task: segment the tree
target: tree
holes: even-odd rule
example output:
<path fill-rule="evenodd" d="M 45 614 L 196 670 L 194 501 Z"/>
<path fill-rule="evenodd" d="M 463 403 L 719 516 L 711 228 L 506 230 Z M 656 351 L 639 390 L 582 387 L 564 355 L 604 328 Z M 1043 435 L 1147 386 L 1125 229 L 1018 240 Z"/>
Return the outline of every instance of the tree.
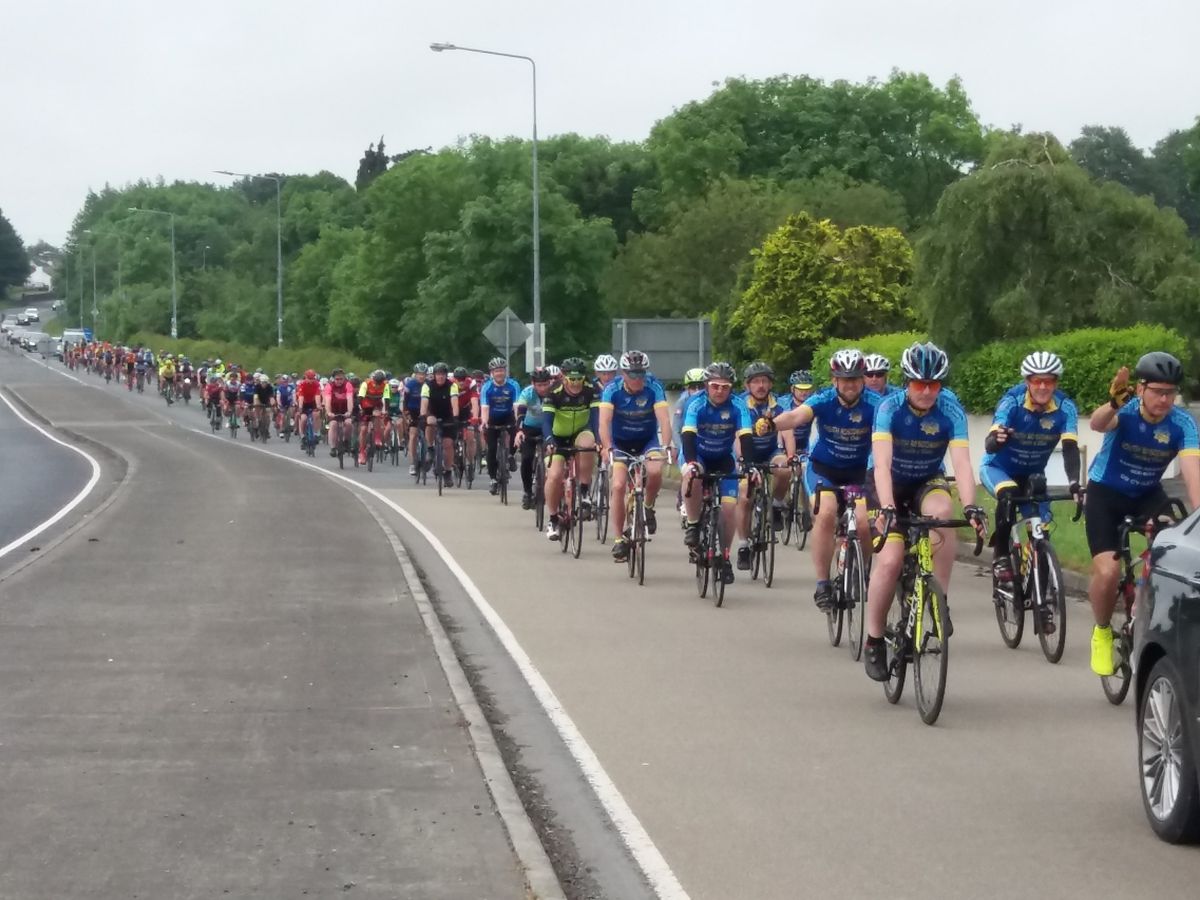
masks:
<path fill-rule="evenodd" d="M 22 286 L 32 271 L 29 259 L 22 241 L 9 221 L 0 210 L 0 291 L 9 286 Z"/>
<path fill-rule="evenodd" d="M 369 145 L 359 163 L 355 184 L 355 188 L 360 192 L 364 190 L 377 178 L 388 170 L 389 160 L 385 150 L 384 139 L 381 135 L 377 150 L 374 143 Z"/>
<path fill-rule="evenodd" d="M 1141 150 L 1134 146 L 1125 130 L 1121 128 L 1090 125 L 1083 128 L 1080 136 L 1069 145 L 1071 157 L 1095 179 L 1113 181 L 1140 195 L 1157 195 L 1154 173 L 1151 162 Z"/>
<path fill-rule="evenodd" d="M 702 194 L 722 177 L 747 178 L 758 176 L 782 182 L 815 177 L 830 168 L 862 182 L 875 182 L 903 196 L 909 216 L 918 222 L 932 211 L 943 189 L 981 158 L 984 145 L 982 129 L 960 84 L 955 78 L 939 89 L 924 75 L 895 71 L 885 83 L 872 80 L 860 85 L 838 80 L 830 84 L 808 77 L 779 77 L 756 81 L 731 79 L 704 101 L 688 104 L 653 127 L 648 144 L 660 174 L 660 188 L 640 190 L 635 207 L 644 220 L 661 225 L 684 201 Z"/>
<path fill-rule="evenodd" d="M 972 349 L 997 338 L 1017 338 L 1094 326 L 1118 327 L 1141 321 L 1172 324 L 1200 335 L 1200 266 L 1194 259 L 1184 224 L 1172 210 L 1160 210 L 1150 198 L 1136 197 L 1116 182 L 1097 183 L 1068 158 L 1052 136 L 1035 134 L 998 140 L 985 167 L 946 190 L 917 247 L 916 286 L 932 338 L 952 351 Z"/>
<path fill-rule="evenodd" d="M 861 225 L 842 230 L 832 223 L 802 213 L 790 217 L 755 250 L 753 271 L 749 283 L 727 320 L 729 336 L 724 347 L 736 356 L 768 359 L 783 371 L 809 365 L 815 348 L 829 336 L 856 338 L 874 332 L 896 331 L 911 327 L 916 320 L 907 296 L 912 268 L 912 250 L 906 238 L 896 229 Z"/>
<path fill-rule="evenodd" d="M 1157 197 L 1161 205 L 1174 208 L 1187 225 L 1192 236 L 1200 236 L 1200 119 L 1191 129 L 1172 132 L 1155 146 L 1151 158 L 1158 189 Z"/>

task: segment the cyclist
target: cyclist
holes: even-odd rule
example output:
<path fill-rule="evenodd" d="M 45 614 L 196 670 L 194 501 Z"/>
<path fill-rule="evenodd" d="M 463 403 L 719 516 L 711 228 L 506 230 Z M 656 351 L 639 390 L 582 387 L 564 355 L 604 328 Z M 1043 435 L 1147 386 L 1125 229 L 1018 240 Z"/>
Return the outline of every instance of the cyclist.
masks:
<path fill-rule="evenodd" d="M 811 396 L 795 409 L 781 413 L 769 422 L 779 429 L 790 429 L 818 422 L 818 437 L 809 454 L 809 464 L 805 473 L 805 485 L 814 505 L 815 516 L 812 534 L 812 555 L 817 581 L 814 599 L 819 609 L 827 611 L 832 601 L 829 573 L 834 551 L 837 510 L 832 488 L 864 484 L 871 448 L 871 436 L 876 408 L 883 398 L 874 392 L 864 390 L 865 361 L 859 349 L 848 348 L 836 351 L 829 362 L 833 385 Z M 864 559 L 870 558 L 870 539 L 864 498 L 859 498 L 856 510 L 856 521 Z M 821 493 L 828 495 L 826 502 L 821 500 Z"/>
<path fill-rule="evenodd" d="M 600 446 L 608 453 L 611 468 L 610 527 L 614 538 L 612 554 L 616 563 L 628 560 L 631 534 L 625 527 L 626 517 L 625 502 L 628 478 L 628 457 L 646 455 L 644 508 L 646 531 L 654 535 L 657 527 L 654 505 L 662 483 L 664 451 L 659 435 L 669 440 L 671 432 L 667 398 L 661 384 L 648 384 L 649 356 L 641 351 L 633 350 L 622 354 L 619 365 L 622 375 L 620 380 L 610 379 L 599 401 L 598 409 Z"/>
<path fill-rule="evenodd" d="M 257 417 L 262 438 L 264 442 L 269 438 L 273 412 L 276 402 L 275 389 L 266 373 L 260 372 L 256 377 L 253 388 L 253 401 L 254 413 Z"/>
<path fill-rule="evenodd" d="M 421 391 L 427 378 L 428 368 L 425 363 L 419 362 L 413 366 L 412 374 L 403 382 L 403 407 L 404 419 L 408 429 L 408 453 L 410 461 L 409 474 L 413 476 L 416 472 L 415 464 L 418 458 L 419 426 L 421 403 Z"/>
<path fill-rule="evenodd" d="M 777 532 L 783 527 L 782 511 L 790 480 L 787 460 L 795 455 L 794 438 L 791 431 L 786 430 L 778 435 L 769 422 L 784 409 L 772 391 L 774 380 L 774 371 L 765 361 L 755 361 L 746 366 L 742 375 L 747 390 L 738 395 L 749 411 L 754 433 L 751 441 L 753 454 L 743 462 L 775 467 L 771 483 L 772 502 L 771 527 Z M 740 539 L 737 555 L 737 568 L 744 571 L 751 568 L 750 526 L 751 512 L 748 489 L 738 502 L 738 527 Z M 757 472 L 751 472 L 751 480 L 758 478 Z M 783 450 L 778 446 L 782 440 Z"/>
<path fill-rule="evenodd" d="M 244 373 L 241 380 L 238 409 L 244 425 L 248 430 L 250 423 L 250 418 L 254 413 L 255 396 L 258 376 L 262 373 L 260 368 L 252 375 Z"/>
<path fill-rule="evenodd" d="M 168 405 L 173 404 L 174 400 L 173 393 L 173 389 L 176 372 L 174 361 L 170 354 L 166 354 L 163 359 L 158 371 L 159 377 L 160 391 L 166 398 Z"/>
<path fill-rule="evenodd" d="M 866 388 L 885 398 L 896 393 L 902 393 L 903 389 L 888 382 L 888 375 L 890 371 L 890 360 L 881 354 L 874 353 L 863 356 L 866 369 L 864 382 Z"/>
<path fill-rule="evenodd" d="M 1064 364 L 1056 354 L 1037 350 L 1025 357 L 1019 369 L 1024 381 L 1006 392 L 996 408 L 992 425 L 985 440 L 985 453 L 980 470 L 981 484 L 997 499 L 992 570 L 1003 589 L 1011 589 L 1014 573 L 1009 553 L 1012 526 L 1020 512 L 1012 507 L 1007 498 L 1026 492 L 1031 476 L 1043 474 L 1056 445 L 1061 441 L 1064 466 L 1071 492 L 1076 495 L 1080 489 L 1080 462 L 1076 405 L 1057 388 Z M 1043 518 L 1049 519 L 1048 503 L 1042 512 Z"/>
<path fill-rule="evenodd" d="M 222 409 L 223 414 L 233 425 L 238 412 L 237 408 L 241 389 L 239 375 L 236 370 L 232 369 L 227 372 L 227 376 L 224 383 Z"/>
<path fill-rule="evenodd" d="M 1119 526 L 1126 515 L 1147 519 L 1159 512 L 1167 498 L 1160 481 L 1171 461 L 1177 456 L 1191 507 L 1200 507 L 1200 448 L 1195 421 L 1185 409 L 1174 405 L 1184 373 L 1179 360 L 1166 352 L 1150 352 L 1140 358 L 1133 372 L 1135 384 L 1130 383 L 1129 370 L 1123 366 L 1110 382 L 1110 401 L 1100 405 L 1089 418 L 1092 430 L 1106 434 L 1101 450 L 1090 467 L 1085 503 L 1087 540 L 1093 559 L 1088 591 L 1095 621 L 1091 644 L 1091 667 L 1096 675 L 1114 674 L 1112 619 L 1121 564 L 1116 558 Z"/>
<path fill-rule="evenodd" d="M 598 395 L 602 395 L 604 391 L 616 378 L 619 367 L 618 360 L 609 354 L 602 354 L 594 360 L 593 369 L 594 373 L 593 384 Z"/>
<path fill-rule="evenodd" d="M 306 420 L 311 417 L 314 435 L 319 435 L 321 431 L 321 411 L 323 398 L 321 394 L 320 382 L 314 369 L 308 369 L 304 374 L 304 378 L 295 387 L 297 411 L 296 429 L 302 440 L 306 434 Z"/>
<path fill-rule="evenodd" d="M 204 407 L 211 416 L 211 409 L 214 404 L 220 405 L 223 390 L 223 386 L 220 375 L 210 372 L 207 378 L 207 382 L 204 389 Z M 220 420 L 218 418 L 218 428 L 220 424 Z"/>
<path fill-rule="evenodd" d="M 374 450 L 368 442 L 368 427 L 374 422 L 374 447 L 382 446 L 384 411 L 390 397 L 390 389 L 387 383 L 385 371 L 377 369 L 372 372 L 370 377 L 362 382 L 358 392 L 360 412 L 359 441 L 359 465 L 365 465 L 367 453 Z"/>
<path fill-rule="evenodd" d="M 277 418 L 277 433 L 282 434 L 285 422 L 291 420 L 295 396 L 295 388 L 287 374 L 281 373 L 277 376 L 276 395 L 277 407 L 279 411 Z"/>
<path fill-rule="evenodd" d="M 480 396 L 480 384 L 473 379 L 465 367 L 459 366 L 453 372 L 454 379 L 459 388 L 459 426 L 464 437 L 464 463 L 466 471 L 472 471 L 475 462 L 476 452 L 476 430 L 481 421 Z"/>
<path fill-rule="evenodd" d="M 323 400 L 329 423 L 329 432 L 328 436 L 330 456 L 336 456 L 343 439 L 348 445 L 353 434 L 353 414 L 355 406 L 356 392 L 342 368 L 335 368 L 324 391 Z"/>
<path fill-rule="evenodd" d="M 490 492 L 493 496 L 498 493 L 497 471 L 498 439 L 512 440 L 516 424 L 515 405 L 521 392 L 519 383 L 508 375 L 508 363 L 503 357 L 495 357 L 488 364 L 490 376 L 479 391 L 479 402 L 482 426 L 487 442 L 487 467 L 490 478 Z M 516 470 L 516 459 L 510 455 L 509 467 L 510 473 Z"/>
<path fill-rule="evenodd" d="M 432 367 L 433 379 L 425 381 L 422 387 L 420 416 L 426 423 L 426 452 L 429 463 L 433 462 L 436 425 L 440 423 L 442 428 L 442 444 L 444 465 L 443 479 L 446 487 L 453 487 L 452 462 L 456 423 L 460 412 L 458 386 L 449 380 L 449 366 L 443 362 L 438 362 Z"/>
<path fill-rule="evenodd" d="M 717 486 L 722 506 L 720 527 L 725 556 L 720 562 L 720 576 L 725 584 L 734 582 L 734 572 L 727 555 L 736 528 L 736 504 L 741 492 L 737 456 L 746 461 L 753 456 L 752 425 L 749 411 L 741 400 L 732 394 L 735 372 L 727 362 L 714 362 L 704 370 L 705 391 L 693 397 L 686 411 L 682 431 L 682 483 L 686 516 L 684 542 L 690 548 L 697 548 L 700 540 L 701 491 L 691 489 L 694 479 L 707 473 L 724 475 Z"/>
<path fill-rule="evenodd" d="M 403 418 L 403 383 L 399 378 L 389 377 L 388 384 L 390 394 L 385 410 L 385 414 L 389 431 L 394 433 L 397 445 L 403 445 L 404 441 L 403 432 L 404 427 Z"/>
<path fill-rule="evenodd" d="M 784 412 L 800 407 L 813 393 L 814 387 L 811 372 L 807 370 L 795 370 L 789 376 L 789 394 L 780 397 L 779 401 Z M 812 428 L 812 420 L 807 423 L 792 430 L 797 454 L 806 454 L 808 450 Z"/>
<path fill-rule="evenodd" d="M 675 403 L 672 412 L 672 440 L 675 450 L 670 459 L 670 463 L 678 463 L 682 446 L 682 428 L 687 406 L 704 388 L 704 369 L 697 367 L 686 371 L 683 380 L 684 389 Z M 676 508 L 682 518 L 686 523 L 686 513 L 684 509 L 682 487 L 677 490 L 676 503 Z"/>
<path fill-rule="evenodd" d="M 515 407 L 515 415 L 522 423 L 515 439 L 515 446 L 521 449 L 521 476 L 523 488 L 522 508 L 526 510 L 532 509 L 534 504 L 533 487 L 533 470 L 537 451 L 542 439 L 542 423 L 543 401 L 552 388 L 552 379 L 545 367 L 537 367 L 531 375 L 531 384 L 522 390 Z"/>
<path fill-rule="evenodd" d="M 966 414 L 958 400 L 941 396 L 941 386 L 950 369 L 947 354 L 932 343 L 917 343 L 904 350 L 900 363 L 907 387 L 883 399 L 876 412 L 873 437 L 873 487 L 881 508 L 880 521 L 891 525 L 883 547 L 873 562 L 868 587 L 864 665 L 869 678 L 878 681 L 888 680 L 884 630 L 905 554 L 904 533 L 895 523 L 895 516 L 919 515 L 946 519 L 953 513 L 950 489 L 943 472 L 943 462 L 948 449 L 965 515 L 981 537 L 986 537 L 987 526 L 986 513 L 975 504 L 975 482 L 970 457 Z M 947 593 L 957 545 L 953 529 L 938 529 L 933 541 L 933 566 L 938 582 Z M 944 625 L 947 638 L 953 630 L 949 620 Z"/>
<path fill-rule="evenodd" d="M 551 542 L 560 540 L 558 508 L 563 495 L 567 459 L 557 451 L 570 448 L 583 449 L 594 448 L 598 402 L 595 390 L 588 377 L 588 367 L 583 359 L 573 356 L 562 363 L 563 381 L 543 399 L 543 443 L 550 458 L 545 487 L 548 522 L 546 536 Z M 591 453 L 581 453 L 576 460 L 581 516 L 586 520 L 592 515 L 589 494 L 590 481 L 595 462 Z"/>

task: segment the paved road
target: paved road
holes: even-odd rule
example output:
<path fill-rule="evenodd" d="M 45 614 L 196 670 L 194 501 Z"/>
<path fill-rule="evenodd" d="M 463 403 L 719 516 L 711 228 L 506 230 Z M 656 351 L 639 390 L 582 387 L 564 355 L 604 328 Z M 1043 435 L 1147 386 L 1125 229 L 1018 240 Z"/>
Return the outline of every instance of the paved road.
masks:
<path fill-rule="evenodd" d="M 948 700 L 937 728 L 922 725 L 909 698 L 893 708 L 842 649 L 831 649 L 810 598 L 813 584 L 807 559 L 785 549 L 773 590 L 738 578 L 722 611 L 696 597 L 675 529 L 668 524 L 651 548 L 646 588 L 634 587 L 593 542 L 579 562 L 562 556 L 536 533 L 519 508 L 502 509 L 482 492 L 436 494 L 412 488 L 402 474 L 378 471 L 363 478 L 431 528 L 481 589 L 545 678 L 689 894 L 697 898 L 826 896 L 830 897 L 1193 896 L 1200 879 L 1200 850 L 1161 845 L 1148 830 L 1138 797 L 1132 707 L 1111 708 L 1087 668 L 1085 610 L 1072 609 L 1066 660 L 1059 666 L 1046 665 L 1035 646 L 1009 652 L 997 637 L 985 580 L 970 566 L 958 566 L 951 594 L 956 626 Z M 504 666 L 489 658 L 481 677 L 502 708 L 512 685 L 488 683 Z M 408 533 L 436 585 L 435 557 Z M 170 412 L 200 425 L 198 412 Z"/>
<path fill-rule="evenodd" d="M 5 841 L 0 842 L 0 896 L 13 898 L 262 896 L 477 897 L 525 898 L 524 876 L 493 806 L 457 708 L 389 540 L 350 492 L 312 474 L 181 430 L 108 390 L 86 388 L 25 362 L 15 372 L 5 359 L 6 385 L 59 424 L 108 445 L 128 461 L 128 475 L 99 510 L 39 561 L 2 580 L 3 626 L 0 630 L 0 793 L 4 798 Z"/>

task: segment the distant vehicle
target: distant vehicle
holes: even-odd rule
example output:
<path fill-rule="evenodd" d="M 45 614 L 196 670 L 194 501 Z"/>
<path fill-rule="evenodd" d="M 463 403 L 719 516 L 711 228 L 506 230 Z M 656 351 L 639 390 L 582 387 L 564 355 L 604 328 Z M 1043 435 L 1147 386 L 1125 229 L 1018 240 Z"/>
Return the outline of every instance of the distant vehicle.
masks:
<path fill-rule="evenodd" d="M 26 326 L 30 324 L 28 317 L 25 313 L 19 313 L 16 317 L 16 324 L 19 326 Z"/>
<path fill-rule="evenodd" d="M 56 312 L 61 310 L 65 307 L 65 303 L 62 299 L 53 301 L 51 305 L 51 309 Z"/>
<path fill-rule="evenodd" d="M 30 307 L 25 310 L 26 316 L 30 322 L 40 322 L 40 311 L 35 307 Z"/>
<path fill-rule="evenodd" d="M 85 343 L 87 339 L 85 331 L 81 329 L 65 329 L 61 336 L 62 342 L 64 346 L 73 346 L 81 343 Z"/>

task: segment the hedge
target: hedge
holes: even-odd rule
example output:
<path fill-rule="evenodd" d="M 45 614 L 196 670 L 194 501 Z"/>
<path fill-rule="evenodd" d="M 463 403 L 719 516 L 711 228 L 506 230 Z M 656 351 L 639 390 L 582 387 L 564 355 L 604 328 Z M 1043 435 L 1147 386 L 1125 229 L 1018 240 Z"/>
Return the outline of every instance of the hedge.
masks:
<path fill-rule="evenodd" d="M 1172 329 L 1157 325 L 1140 325 L 1122 329 L 1083 329 L 1044 337 L 994 342 L 968 354 L 952 359 L 948 382 L 970 413 L 991 414 L 1002 393 L 1021 380 L 1020 363 L 1027 354 L 1035 350 L 1050 350 L 1060 355 L 1065 363 L 1061 389 L 1074 400 L 1083 416 L 1107 398 L 1108 386 L 1116 370 L 1122 365 L 1133 366 L 1141 355 L 1152 350 L 1164 350 L 1178 356 L 1187 367 L 1190 360 L 1189 344 L 1185 338 Z M 858 340 L 834 339 L 823 343 L 814 353 L 814 376 L 818 384 L 827 384 L 829 380 L 827 361 L 834 351 L 845 347 L 857 347 L 865 353 L 882 353 L 893 362 L 889 381 L 900 385 L 899 359 L 903 350 L 913 342 L 926 339 L 921 333 L 894 333 L 867 336 Z"/>
<path fill-rule="evenodd" d="M 175 340 L 158 334 L 138 332 L 128 338 L 126 343 L 147 345 L 156 352 L 164 350 L 189 357 L 194 365 L 205 359 L 221 358 L 226 364 L 233 363 L 252 370 L 260 367 L 272 374 L 281 372 L 298 373 L 310 368 L 324 374 L 337 367 L 363 375 L 378 367 L 376 363 L 371 362 L 334 348 L 318 346 L 260 348 L 222 341 L 181 339 Z"/>

